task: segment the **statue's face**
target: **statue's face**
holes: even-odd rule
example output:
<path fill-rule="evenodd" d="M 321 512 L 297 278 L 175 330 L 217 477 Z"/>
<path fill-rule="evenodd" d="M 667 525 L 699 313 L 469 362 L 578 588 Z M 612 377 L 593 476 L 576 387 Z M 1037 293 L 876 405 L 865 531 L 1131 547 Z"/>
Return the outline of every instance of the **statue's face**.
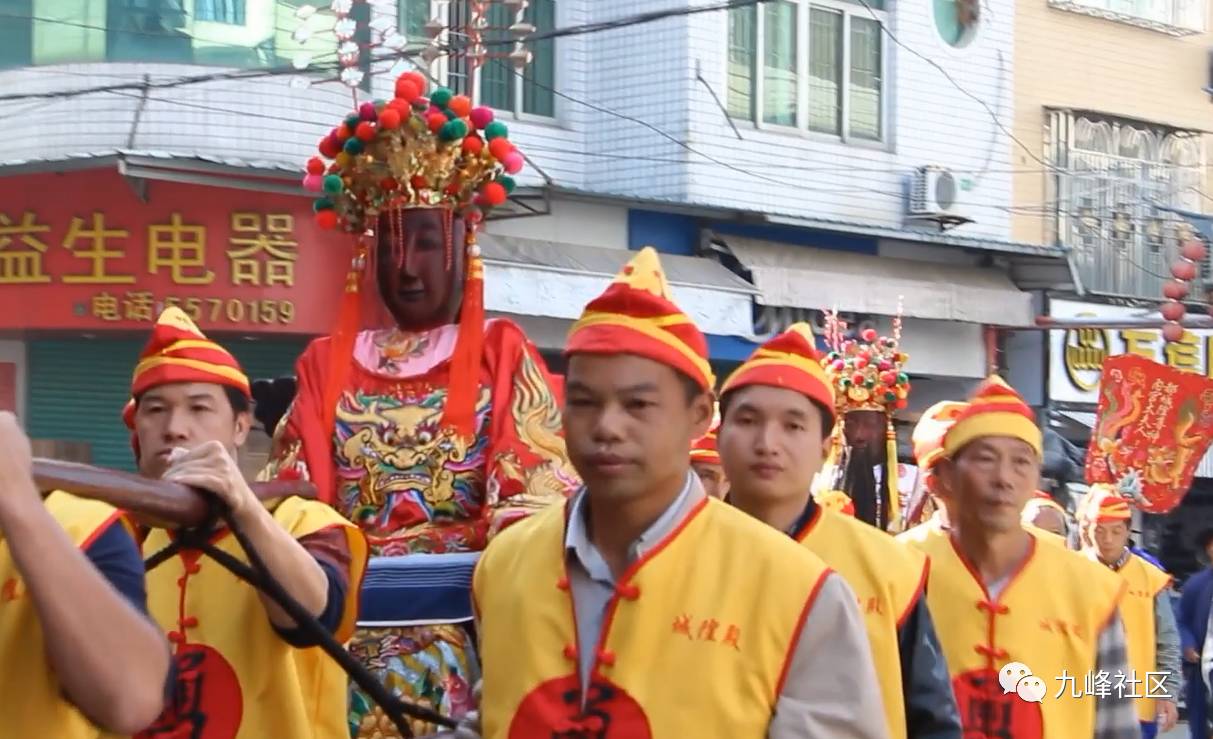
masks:
<path fill-rule="evenodd" d="M 883 451 L 883 446 L 885 442 L 888 420 L 882 411 L 868 410 L 850 412 L 846 414 L 844 426 L 845 438 L 848 445 L 854 448 Z"/>
<path fill-rule="evenodd" d="M 464 247 L 465 225 L 462 219 L 452 217 L 449 211 L 441 208 L 419 208 L 388 212 L 380 214 L 376 250 L 377 271 L 376 278 L 380 297 L 400 328 L 409 331 L 420 331 L 455 322 L 460 310 L 465 264 Z"/>

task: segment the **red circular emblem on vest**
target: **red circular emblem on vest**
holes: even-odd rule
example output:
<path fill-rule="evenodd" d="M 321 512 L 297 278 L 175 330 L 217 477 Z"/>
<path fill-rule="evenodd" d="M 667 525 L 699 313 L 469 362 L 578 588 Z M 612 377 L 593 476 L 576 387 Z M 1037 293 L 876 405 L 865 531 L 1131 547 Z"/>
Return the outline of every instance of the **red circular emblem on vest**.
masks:
<path fill-rule="evenodd" d="M 1040 705 L 1023 699 L 1014 691 L 1005 693 L 1000 685 L 997 672 L 985 669 L 968 671 L 953 678 L 954 693 L 957 701 L 965 739 L 1043 739 L 1043 718 Z"/>
<path fill-rule="evenodd" d="M 137 735 L 135 739 L 235 739 L 242 719 L 242 694 L 235 670 L 219 652 L 205 645 L 186 644 L 181 646 L 174 656 L 176 671 L 172 702 L 152 727 Z"/>
<path fill-rule="evenodd" d="M 593 676 L 583 708 L 579 677 L 575 674 L 546 681 L 530 692 L 521 702 L 510 725 L 508 739 L 653 739 L 646 715 L 640 705 L 622 689 L 599 675 Z"/>

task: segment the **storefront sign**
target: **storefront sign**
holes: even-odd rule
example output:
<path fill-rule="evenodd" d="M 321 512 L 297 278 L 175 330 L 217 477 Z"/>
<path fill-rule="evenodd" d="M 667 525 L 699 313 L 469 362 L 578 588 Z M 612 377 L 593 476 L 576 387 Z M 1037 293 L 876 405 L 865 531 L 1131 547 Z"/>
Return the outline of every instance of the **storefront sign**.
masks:
<path fill-rule="evenodd" d="M 1049 394 L 1052 401 L 1095 404 L 1104 359 L 1123 354 L 1135 354 L 1186 371 L 1213 378 L 1213 331 L 1205 330 L 1186 331 L 1181 341 L 1168 344 L 1163 340 L 1159 329 L 1113 329 L 1084 328 L 1051 332 L 1050 346 Z M 1090 318 L 1094 320 L 1110 320 L 1151 317 L 1158 318 L 1158 314 L 1146 309 L 1059 300 L 1050 302 L 1050 315 L 1056 318 Z"/>
<path fill-rule="evenodd" d="M 153 181 L 147 183 L 147 203 L 140 200 L 126 181 L 111 169 L 84 172 L 0 178 L 0 329 L 145 329 L 165 306 L 180 306 L 205 330 L 256 333 L 326 333 L 332 327 L 351 246 L 346 238 L 314 228 L 308 198 Z"/>

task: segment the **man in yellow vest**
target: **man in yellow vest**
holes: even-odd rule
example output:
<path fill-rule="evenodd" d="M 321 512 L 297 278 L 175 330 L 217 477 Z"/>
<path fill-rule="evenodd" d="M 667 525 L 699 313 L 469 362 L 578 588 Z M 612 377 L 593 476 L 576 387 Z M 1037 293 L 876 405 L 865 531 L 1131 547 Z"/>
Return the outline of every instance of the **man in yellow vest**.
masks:
<path fill-rule="evenodd" d="M 890 737 L 897 739 L 960 739 L 961 727 L 948 673 L 925 601 L 927 563 L 924 555 L 858 519 L 819 505 L 810 494 L 810 484 L 824 461 L 835 420 L 835 388 L 823 370 L 810 326 L 799 322 L 763 345 L 727 379 L 721 390 L 722 422 L 718 439 L 722 461 L 733 484 L 730 503 L 780 531 L 788 533 L 845 578 L 857 595 L 876 665 Z"/>
<path fill-rule="evenodd" d="M 699 479 L 707 495 L 711 497 L 723 500 L 728 496 L 729 484 L 724 472 L 717 446 L 718 424 L 714 424 L 709 432 L 695 442 L 692 446 L 690 453 L 691 467 Z"/>
<path fill-rule="evenodd" d="M 1038 490 L 1025 506 L 1022 516 L 1024 524 L 1058 537 L 1058 543 L 1067 544 L 1069 533 L 1069 525 L 1065 509 L 1049 494 Z"/>
<path fill-rule="evenodd" d="M 528 739 L 551 736 L 724 739 L 851 739 L 886 736 L 871 655 L 852 591 L 814 555 L 782 534 L 705 494 L 689 465 L 689 448 L 712 423 L 712 380 L 705 337 L 673 302 L 656 252 L 648 247 L 637 254 L 601 296 L 590 302 L 569 336 L 564 425 L 570 456 L 586 486 L 573 497 L 509 528 L 488 545 L 473 579 L 483 666 L 482 731 L 486 739 Z"/>
<path fill-rule="evenodd" d="M 341 642 L 352 634 L 360 583 L 368 552 L 361 533 L 325 504 L 290 496 L 268 507 L 255 496 L 241 474 L 234 458 L 250 428 L 248 379 L 231 353 L 202 334 L 184 312 L 172 307 L 161 316 L 133 374 L 131 399 L 123 416 L 134 435 L 133 441 L 140 474 L 210 491 L 222 501 L 279 583 Z M 151 615 L 169 635 L 178 672 L 175 699 L 153 727 L 140 735 L 140 739 L 188 736 L 229 739 L 261 739 L 272 736 L 325 739 L 346 735 L 347 679 L 341 670 L 274 601 L 189 545 L 148 573 L 148 596 Z M 223 528 L 210 537 L 212 545 L 246 563 L 248 559 L 229 529 Z M 175 541 L 176 533 L 153 527 L 144 540 L 144 554 L 149 557 Z"/>
<path fill-rule="evenodd" d="M 13 738 L 96 739 L 107 731 L 126 735 L 150 725 L 164 704 L 170 663 L 166 640 L 147 616 L 141 558 L 134 540 L 117 511 L 105 504 L 55 492 L 44 500 L 33 483 L 31 444 L 11 413 L 0 413 L 0 735 Z"/>
<path fill-rule="evenodd" d="M 1141 685 L 1136 703 L 1143 739 L 1150 739 L 1173 728 L 1179 716 L 1174 691 L 1178 686 L 1181 674 L 1179 636 L 1169 596 L 1170 576 L 1129 550 L 1131 511 L 1128 500 L 1102 485 L 1095 485 L 1085 513 L 1093 545 L 1085 550 L 1087 556 L 1118 574 L 1127 584 L 1126 596 L 1120 607 L 1127 637 L 1130 666 Z"/>
<path fill-rule="evenodd" d="M 1136 713 L 1124 687 L 1129 674 L 1124 631 L 1118 609 L 1125 587 L 1111 572 L 1061 547 L 1044 543 L 1021 523 L 1021 511 L 1037 487 L 1042 459 L 1042 435 L 1031 408 L 999 377 L 990 377 L 978 389 L 946 433 L 936 473 L 948 501 L 950 529 L 915 542 L 931 559 L 931 575 L 928 602 L 951 674 L 966 739 L 1116 739 L 1139 736 Z"/>

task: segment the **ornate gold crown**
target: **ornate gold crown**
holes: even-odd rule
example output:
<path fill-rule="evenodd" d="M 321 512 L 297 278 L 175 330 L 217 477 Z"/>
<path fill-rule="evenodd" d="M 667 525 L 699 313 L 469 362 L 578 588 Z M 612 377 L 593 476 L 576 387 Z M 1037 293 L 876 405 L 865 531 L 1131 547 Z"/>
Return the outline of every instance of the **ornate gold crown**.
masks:
<path fill-rule="evenodd" d="M 834 385 L 837 411 L 841 415 L 851 411 L 874 410 L 891 415 L 894 411 L 905 407 L 911 386 L 908 376 L 903 369 L 908 357 L 899 348 L 901 324 L 900 315 L 894 318 L 892 337 L 882 337 L 872 328 L 865 329 L 855 338 L 846 338 L 847 325 L 833 311 L 827 314 L 827 342 L 831 350 L 822 361 L 826 371 Z"/>
<path fill-rule="evenodd" d="M 487 209 L 504 203 L 516 184 L 510 175 L 520 172 L 525 160 L 509 140 L 507 127 L 486 107 L 473 108 L 470 99 L 439 87 L 426 97 L 427 81 L 419 72 L 407 72 L 396 81 L 396 97 L 388 102 L 365 102 L 318 143 L 321 156 L 308 160 L 304 188 L 321 194 L 314 202 L 316 222 L 325 229 L 340 226 L 346 231 L 359 234 L 374 226 L 376 214 L 385 209 L 405 207 L 451 207 L 461 210 L 465 216 L 477 222 Z"/>

